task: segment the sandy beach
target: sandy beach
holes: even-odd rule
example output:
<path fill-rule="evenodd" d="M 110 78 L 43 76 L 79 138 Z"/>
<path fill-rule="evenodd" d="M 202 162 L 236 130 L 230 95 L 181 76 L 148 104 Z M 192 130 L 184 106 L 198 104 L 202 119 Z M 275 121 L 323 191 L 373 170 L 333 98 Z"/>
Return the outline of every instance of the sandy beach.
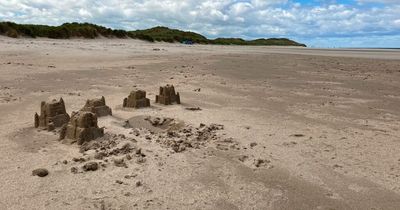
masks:
<path fill-rule="evenodd" d="M 221 46 L 150 43 L 128 39 L 61 40 L 41 39 L 13 39 L 0 36 L 0 209 L 227 209 L 399 209 L 400 202 L 400 50 L 316 49 L 289 47 Z M 129 143 L 134 149 L 99 159 L 94 150 L 82 151 L 81 146 L 58 141 L 58 130 L 51 132 L 34 128 L 34 113 L 40 111 L 41 101 L 63 98 L 68 114 L 81 109 L 87 99 L 105 97 L 107 105 L 112 108 L 113 116 L 98 118 L 99 127 L 104 127 L 106 136 L 116 144 L 109 149 Z M 135 88 L 144 89 L 151 102 L 151 108 L 131 109 L 122 107 L 123 99 Z M 154 103 L 160 87 L 172 83 L 180 94 L 182 104 L 166 106 Z M 203 128 L 207 128 L 196 147 L 189 147 L 177 152 L 167 144 L 169 138 L 190 138 Z M 185 130 L 173 133 L 154 127 L 144 119 L 150 118 L 169 118 Z M 93 161 L 101 164 L 97 171 L 84 171 L 81 166 Z M 32 171 L 38 168 L 46 168 L 50 173 L 45 177 L 32 176 Z M 116 164 L 117 157 L 124 160 L 123 166 Z M 201 110 L 187 110 L 197 107 Z"/>

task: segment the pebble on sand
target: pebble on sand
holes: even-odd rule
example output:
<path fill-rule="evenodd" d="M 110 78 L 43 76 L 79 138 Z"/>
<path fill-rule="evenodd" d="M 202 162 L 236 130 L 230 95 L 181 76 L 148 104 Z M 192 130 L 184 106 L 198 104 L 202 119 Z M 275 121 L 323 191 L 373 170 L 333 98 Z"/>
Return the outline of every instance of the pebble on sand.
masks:
<path fill-rule="evenodd" d="M 98 168 L 98 163 L 96 162 L 90 162 L 88 163 L 87 163 L 81 168 L 85 171 L 96 171 Z"/>
<path fill-rule="evenodd" d="M 48 175 L 49 173 L 50 172 L 46 169 L 42 168 L 38 169 L 36 169 L 32 171 L 32 175 L 35 176 L 44 177 Z"/>

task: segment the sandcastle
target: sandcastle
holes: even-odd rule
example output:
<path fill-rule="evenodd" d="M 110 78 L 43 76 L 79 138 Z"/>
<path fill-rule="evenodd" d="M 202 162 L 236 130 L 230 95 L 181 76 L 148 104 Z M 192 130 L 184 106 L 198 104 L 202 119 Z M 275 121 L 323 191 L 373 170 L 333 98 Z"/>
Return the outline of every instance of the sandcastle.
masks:
<path fill-rule="evenodd" d="M 90 112 L 80 111 L 78 112 L 73 112 L 70 120 L 68 124 L 64 125 L 60 133 L 60 140 L 67 138 L 67 139 L 71 139 L 76 140 L 79 145 L 81 145 L 85 142 L 87 142 L 103 136 L 104 134 L 104 129 L 98 127 L 96 114 Z"/>
<path fill-rule="evenodd" d="M 131 91 L 130 95 L 126 98 L 123 101 L 123 107 L 137 108 L 148 107 L 150 106 L 150 101 L 147 97 L 146 99 L 146 92 L 142 90 L 133 90 L 135 91 Z"/>
<path fill-rule="evenodd" d="M 110 107 L 107 106 L 105 100 L 104 96 L 103 96 L 99 99 L 95 99 L 87 100 L 85 106 L 80 110 L 82 111 L 91 112 L 96 114 L 98 116 L 96 117 L 101 117 L 109 115 L 112 115 L 112 111 Z"/>
<path fill-rule="evenodd" d="M 62 126 L 70 120 L 70 116 L 68 115 L 66 111 L 65 104 L 62 98 L 61 97 L 59 101 L 55 100 L 48 102 L 42 101 L 41 104 L 41 109 L 40 116 L 36 113 L 35 112 L 34 120 L 34 124 L 35 128 L 42 127 L 46 128 L 50 131 L 55 129 L 56 127 L 60 127 Z"/>
<path fill-rule="evenodd" d="M 180 97 L 179 93 L 175 93 L 175 89 L 173 85 L 167 85 L 163 87 L 160 87 L 160 91 L 159 95 L 156 95 L 156 103 L 158 103 L 166 105 L 171 105 L 169 104 L 175 103 L 180 104 Z"/>

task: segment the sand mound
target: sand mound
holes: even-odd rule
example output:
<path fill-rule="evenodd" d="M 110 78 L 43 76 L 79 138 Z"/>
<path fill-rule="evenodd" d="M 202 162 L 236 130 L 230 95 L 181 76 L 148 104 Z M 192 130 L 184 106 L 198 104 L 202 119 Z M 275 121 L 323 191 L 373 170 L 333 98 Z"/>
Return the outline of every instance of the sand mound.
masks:
<path fill-rule="evenodd" d="M 149 107 L 150 105 L 150 100 L 146 98 L 146 91 L 140 90 L 133 90 L 128 97 L 123 100 L 123 107 L 136 108 Z"/>
<path fill-rule="evenodd" d="M 97 118 L 96 114 L 89 112 L 79 111 L 81 112 L 73 112 L 71 119 L 68 124 L 63 127 L 60 133 L 60 139 L 69 138 L 67 139 L 76 140 L 79 145 L 83 144 L 85 142 L 93 140 L 104 135 L 104 129 L 98 127 L 97 122 Z"/>
<path fill-rule="evenodd" d="M 167 85 L 163 87 L 160 87 L 159 95 L 156 95 L 156 103 L 158 103 L 166 105 L 170 105 L 174 103 L 180 104 L 180 97 L 179 93 L 175 93 L 175 89 L 173 85 Z"/>
<path fill-rule="evenodd" d="M 110 107 L 107 106 L 105 100 L 104 96 L 103 96 L 99 99 L 95 99 L 87 100 L 85 106 L 80 110 L 82 111 L 91 112 L 96 114 L 98 116 L 96 117 L 101 117 L 105 116 L 112 115 L 112 111 Z"/>
<path fill-rule="evenodd" d="M 61 97 L 59 101 L 54 100 L 50 102 L 46 102 L 42 101 L 41 104 L 41 108 L 40 117 L 36 112 L 35 115 L 34 120 L 34 124 L 36 128 L 41 127 L 47 128 L 49 131 L 54 130 L 54 128 L 63 126 L 64 124 L 68 122 L 70 118 L 66 111 L 65 104 L 62 98 Z"/>

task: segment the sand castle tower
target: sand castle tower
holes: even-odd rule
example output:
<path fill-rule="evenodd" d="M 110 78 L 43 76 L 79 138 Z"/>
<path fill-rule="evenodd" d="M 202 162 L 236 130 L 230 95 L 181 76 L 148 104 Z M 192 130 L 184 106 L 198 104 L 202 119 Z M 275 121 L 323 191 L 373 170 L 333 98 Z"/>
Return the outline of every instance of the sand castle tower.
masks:
<path fill-rule="evenodd" d="M 126 98 L 123 101 L 123 107 L 137 108 L 148 107 L 150 106 L 150 101 L 147 97 L 146 99 L 146 92 L 142 90 L 133 90 L 135 91 L 131 91 L 130 95 Z"/>
<path fill-rule="evenodd" d="M 109 115 L 112 115 L 112 111 L 110 107 L 107 106 L 105 100 L 104 96 L 103 96 L 99 99 L 95 99 L 87 100 L 85 106 L 80 110 L 82 111 L 91 112 L 96 114 L 98 116 L 96 117 L 101 117 Z"/>
<path fill-rule="evenodd" d="M 104 136 L 104 129 L 98 127 L 97 115 L 91 112 L 80 111 L 78 112 L 73 112 L 70 120 L 68 124 L 64 125 L 60 133 L 60 140 L 65 138 L 77 140 L 77 143 L 80 145 L 84 143 L 95 139 Z"/>
<path fill-rule="evenodd" d="M 179 93 L 175 93 L 175 89 L 173 85 L 167 85 L 163 87 L 160 87 L 160 91 L 159 95 L 156 95 L 156 103 L 158 103 L 166 105 L 171 105 L 169 104 L 175 103 L 180 104 L 180 97 Z"/>
<path fill-rule="evenodd" d="M 36 128 L 41 127 L 47 128 L 49 131 L 54 130 L 54 128 L 63 126 L 63 125 L 69 121 L 70 117 L 66 112 L 65 104 L 62 98 L 61 97 L 59 101 L 55 100 L 48 102 L 42 101 L 41 104 L 41 108 L 40 117 L 36 112 L 34 119 Z"/>

